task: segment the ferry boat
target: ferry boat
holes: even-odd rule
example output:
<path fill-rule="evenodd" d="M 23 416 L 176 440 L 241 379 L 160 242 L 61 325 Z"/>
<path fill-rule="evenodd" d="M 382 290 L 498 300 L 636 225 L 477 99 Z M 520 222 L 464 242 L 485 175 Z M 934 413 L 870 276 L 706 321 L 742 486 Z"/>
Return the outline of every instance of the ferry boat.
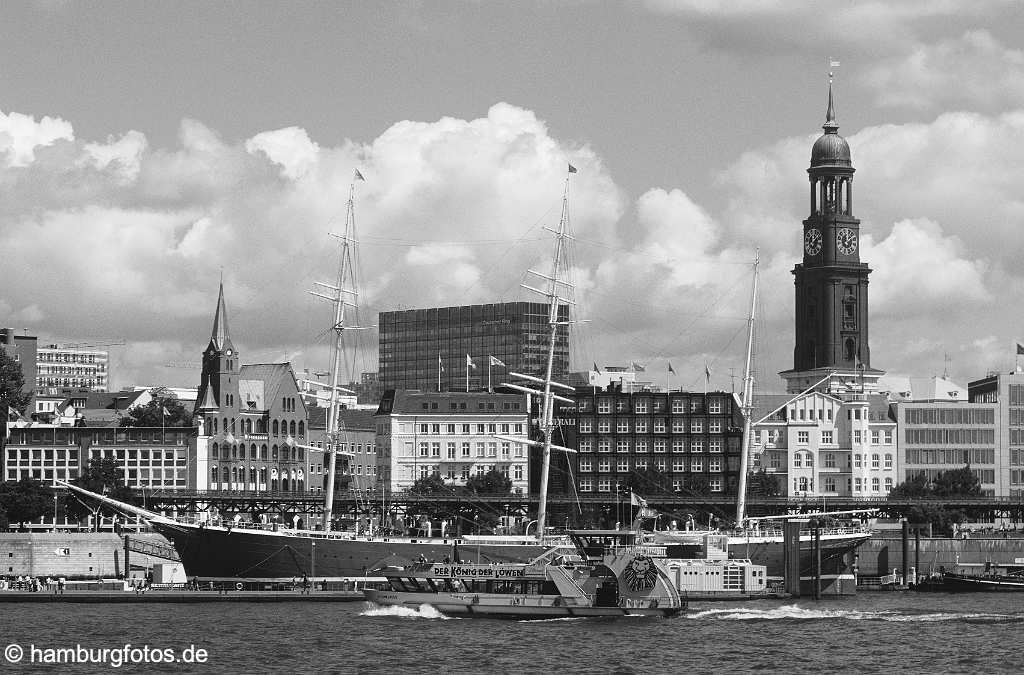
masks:
<path fill-rule="evenodd" d="M 563 556 L 557 547 L 529 563 L 478 565 L 449 560 L 441 562 L 423 562 L 401 567 L 389 567 L 373 572 L 389 581 L 390 590 L 364 590 L 365 599 L 377 605 L 418 608 L 428 605 L 445 614 L 498 618 L 533 619 L 568 617 L 672 616 L 686 610 L 686 599 L 679 591 L 658 554 L 665 552 L 627 542 L 622 531 L 577 531 L 569 533 L 579 555 Z"/>

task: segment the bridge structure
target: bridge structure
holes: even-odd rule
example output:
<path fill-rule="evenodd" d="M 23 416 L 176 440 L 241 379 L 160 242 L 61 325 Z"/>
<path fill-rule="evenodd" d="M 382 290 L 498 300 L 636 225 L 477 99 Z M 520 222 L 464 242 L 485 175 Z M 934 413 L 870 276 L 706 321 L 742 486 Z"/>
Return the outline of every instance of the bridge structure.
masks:
<path fill-rule="evenodd" d="M 1014 522 L 1024 521 L 1024 497 L 912 498 L 813 496 L 748 497 L 748 514 L 752 517 L 819 513 L 825 511 L 874 511 L 878 517 L 900 518 L 921 509 L 943 508 L 964 510 L 977 519 L 1007 518 Z M 358 494 L 338 493 L 334 501 L 336 515 L 350 519 L 380 513 L 423 514 L 438 518 L 451 516 L 457 519 L 478 520 L 483 516 L 513 515 L 523 518 L 536 511 L 539 496 L 535 494 L 471 494 L 456 492 L 436 494 L 386 493 L 366 491 Z M 156 490 L 146 492 L 147 509 L 169 514 L 194 515 L 206 513 L 223 517 L 237 515 L 254 520 L 266 515 L 275 515 L 287 522 L 297 515 L 302 518 L 323 517 L 323 494 L 314 492 L 214 491 Z M 669 516 L 699 513 L 720 518 L 721 522 L 728 522 L 735 508 L 735 497 L 676 493 L 669 495 L 646 495 L 647 507 Z M 548 494 L 548 505 L 565 519 L 574 513 L 617 514 L 619 520 L 629 520 L 631 501 L 629 494 L 594 493 L 574 495 Z"/>

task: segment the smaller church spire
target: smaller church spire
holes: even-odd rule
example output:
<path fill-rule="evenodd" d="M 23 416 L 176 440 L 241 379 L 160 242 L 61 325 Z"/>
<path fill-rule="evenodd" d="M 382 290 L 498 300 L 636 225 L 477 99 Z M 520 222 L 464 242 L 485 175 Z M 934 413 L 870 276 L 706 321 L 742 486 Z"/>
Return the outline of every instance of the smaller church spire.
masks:
<path fill-rule="evenodd" d="M 230 340 L 227 319 L 226 305 L 224 299 L 223 279 L 220 284 L 218 301 L 211 336 L 211 342 L 217 350 L 222 350 Z"/>
<path fill-rule="evenodd" d="M 827 133 L 837 133 L 839 126 L 835 119 L 835 115 L 833 99 L 833 94 L 831 78 L 830 77 L 829 87 L 827 113 L 826 111 L 826 121 L 822 128 Z"/>
<path fill-rule="evenodd" d="M 196 409 L 199 412 L 214 412 L 218 410 L 217 404 L 214 398 L 212 389 L 208 377 L 204 377 L 202 383 L 201 390 L 203 390 L 203 395 Z"/>

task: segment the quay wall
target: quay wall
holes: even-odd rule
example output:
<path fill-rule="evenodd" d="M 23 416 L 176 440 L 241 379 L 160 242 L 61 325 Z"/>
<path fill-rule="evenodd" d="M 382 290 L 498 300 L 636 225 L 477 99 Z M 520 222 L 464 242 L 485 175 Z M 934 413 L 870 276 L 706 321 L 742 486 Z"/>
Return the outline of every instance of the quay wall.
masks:
<path fill-rule="evenodd" d="M 52 576 L 98 578 L 113 578 L 117 572 L 124 574 L 124 562 L 123 538 L 113 533 L 66 533 L 32 532 L 28 533 L 0 533 L 0 576 L 15 576 L 26 575 L 38 577 Z M 155 564 L 169 561 L 132 551 L 129 556 L 132 567 L 149 567 Z M 159 534 L 133 534 L 131 538 L 169 545 L 168 541 Z"/>
<path fill-rule="evenodd" d="M 910 536 L 908 543 L 908 566 L 917 568 L 920 574 L 936 572 L 942 567 L 951 572 L 959 567 L 963 571 L 982 569 L 986 563 L 1013 565 L 1016 559 L 1024 560 L 1024 538 L 1019 536 L 1003 538 L 999 533 L 989 536 L 973 534 L 968 539 L 956 538 L 921 537 L 918 557 L 914 536 Z M 894 569 L 902 571 L 903 561 L 903 545 L 900 534 L 881 536 L 874 536 L 856 550 L 859 575 L 879 576 L 891 573 Z"/>

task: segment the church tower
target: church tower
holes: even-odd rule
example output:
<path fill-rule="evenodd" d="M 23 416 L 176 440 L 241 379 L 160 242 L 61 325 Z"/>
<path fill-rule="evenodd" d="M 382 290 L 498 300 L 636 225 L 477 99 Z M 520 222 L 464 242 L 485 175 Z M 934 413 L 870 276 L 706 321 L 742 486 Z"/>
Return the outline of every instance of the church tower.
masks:
<path fill-rule="evenodd" d="M 813 386 L 817 389 L 836 393 L 877 391 L 877 380 L 885 373 L 871 368 L 868 335 L 868 265 L 860 260 L 860 221 L 853 214 L 853 168 L 848 142 L 837 133 L 831 81 L 824 132 L 813 145 L 808 173 L 810 185 L 810 214 L 803 222 L 803 259 L 793 270 L 795 281 L 795 340 L 793 369 L 779 373 L 787 382 L 787 392 L 798 393 Z"/>
<path fill-rule="evenodd" d="M 238 355 L 232 343 L 229 333 L 224 295 L 223 282 L 221 282 L 210 342 L 203 353 L 201 382 L 197 397 L 196 411 L 205 413 L 218 412 L 232 417 L 238 410 Z"/>

